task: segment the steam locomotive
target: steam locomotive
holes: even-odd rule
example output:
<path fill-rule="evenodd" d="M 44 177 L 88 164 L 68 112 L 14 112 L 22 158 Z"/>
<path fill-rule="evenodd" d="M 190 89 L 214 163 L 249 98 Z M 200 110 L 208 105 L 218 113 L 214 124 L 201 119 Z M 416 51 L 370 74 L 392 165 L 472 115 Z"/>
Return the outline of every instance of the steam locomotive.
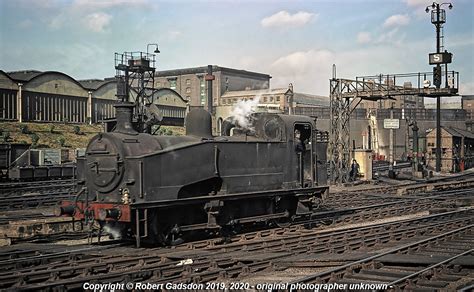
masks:
<path fill-rule="evenodd" d="M 231 117 L 223 122 L 220 136 L 213 136 L 211 130 L 211 115 L 201 108 L 190 111 L 186 119 L 186 136 L 156 136 L 136 131 L 132 118 L 134 104 L 123 102 L 116 105 L 117 123 L 114 132 L 98 134 L 90 141 L 84 157 L 78 159 L 77 168 L 79 191 L 74 201 L 62 202 L 57 215 L 66 216 L 119 229 L 123 237 L 135 240 L 138 247 L 142 244 L 176 244 L 186 240 L 186 236 L 198 232 L 222 234 L 247 226 L 291 223 L 294 218 L 309 214 L 318 207 L 328 191 L 326 163 L 327 135 L 317 130 L 312 119 L 305 116 L 259 113 L 252 114 L 245 128 Z"/>

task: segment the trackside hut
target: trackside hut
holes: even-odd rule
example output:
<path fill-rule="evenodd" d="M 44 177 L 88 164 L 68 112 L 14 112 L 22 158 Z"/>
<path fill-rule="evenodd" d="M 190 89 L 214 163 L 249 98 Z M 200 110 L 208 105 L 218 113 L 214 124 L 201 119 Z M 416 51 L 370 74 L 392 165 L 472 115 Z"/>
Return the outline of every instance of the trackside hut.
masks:
<path fill-rule="evenodd" d="M 465 169 L 471 168 L 474 163 L 474 133 L 462 129 L 451 127 L 443 127 L 441 129 L 441 145 L 442 159 L 441 172 L 456 172 Z M 434 169 L 436 161 L 436 130 L 431 130 L 426 137 L 426 143 L 427 149 L 426 158 L 428 166 Z"/>

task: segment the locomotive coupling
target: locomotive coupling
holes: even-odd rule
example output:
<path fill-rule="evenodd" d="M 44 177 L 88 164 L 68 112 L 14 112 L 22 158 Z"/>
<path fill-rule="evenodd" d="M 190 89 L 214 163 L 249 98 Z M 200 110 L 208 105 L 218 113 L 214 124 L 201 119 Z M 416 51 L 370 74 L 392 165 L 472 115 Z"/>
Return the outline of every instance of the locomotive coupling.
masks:
<path fill-rule="evenodd" d="M 75 212 L 75 208 L 73 205 L 69 205 L 67 206 L 59 206 L 54 209 L 54 212 L 55 216 L 62 216 L 64 215 L 73 216 Z"/>

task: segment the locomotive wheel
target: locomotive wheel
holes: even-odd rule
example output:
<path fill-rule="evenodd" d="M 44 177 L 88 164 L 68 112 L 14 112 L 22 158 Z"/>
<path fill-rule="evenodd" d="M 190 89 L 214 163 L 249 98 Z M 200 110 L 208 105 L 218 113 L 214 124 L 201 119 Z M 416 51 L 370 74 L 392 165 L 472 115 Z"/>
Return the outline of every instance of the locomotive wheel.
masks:
<path fill-rule="evenodd" d="M 162 231 L 159 233 L 154 233 L 153 237 L 150 242 L 154 245 L 159 244 L 157 245 L 166 246 L 175 246 L 181 244 L 185 241 L 181 234 L 175 234 L 170 231 Z"/>
<path fill-rule="evenodd" d="M 171 228 L 165 237 L 165 243 L 168 245 L 175 246 L 180 244 L 184 242 L 184 238 L 182 236 L 179 226 L 176 225 L 172 228 Z"/>
<path fill-rule="evenodd" d="M 178 235 L 179 230 L 172 226 L 168 225 L 164 226 L 162 222 L 158 216 L 158 212 L 155 210 L 151 210 L 153 211 L 149 211 L 149 224 L 148 229 L 149 235 L 148 242 L 153 245 L 159 245 L 163 246 L 172 245 L 176 245 L 180 243 Z"/>
<path fill-rule="evenodd" d="M 281 228 L 286 228 L 290 226 L 291 226 L 292 222 L 293 221 L 289 218 L 277 218 L 279 219 L 274 219 L 273 222 L 275 225 Z"/>
<path fill-rule="evenodd" d="M 185 241 L 183 237 L 181 237 L 178 235 L 173 234 L 169 234 L 166 241 L 167 245 L 174 246 L 182 244 Z"/>

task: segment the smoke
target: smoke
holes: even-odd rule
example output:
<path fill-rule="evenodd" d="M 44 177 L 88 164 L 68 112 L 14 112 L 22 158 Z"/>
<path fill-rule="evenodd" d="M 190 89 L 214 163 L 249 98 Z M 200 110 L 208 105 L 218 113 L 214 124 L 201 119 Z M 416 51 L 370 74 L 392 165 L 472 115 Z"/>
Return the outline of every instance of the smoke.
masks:
<path fill-rule="evenodd" d="M 107 224 L 106 224 L 103 229 L 106 233 L 110 234 L 115 239 L 121 239 L 122 237 L 122 235 L 120 229 L 110 226 Z"/>
<path fill-rule="evenodd" d="M 250 126 L 251 124 L 250 115 L 255 112 L 260 100 L 260 96 L 256 96 L 253 100 L 239 100 L 234 106 L 230 114 L 233 123 L 242 128 L 251 130 Z"/>

